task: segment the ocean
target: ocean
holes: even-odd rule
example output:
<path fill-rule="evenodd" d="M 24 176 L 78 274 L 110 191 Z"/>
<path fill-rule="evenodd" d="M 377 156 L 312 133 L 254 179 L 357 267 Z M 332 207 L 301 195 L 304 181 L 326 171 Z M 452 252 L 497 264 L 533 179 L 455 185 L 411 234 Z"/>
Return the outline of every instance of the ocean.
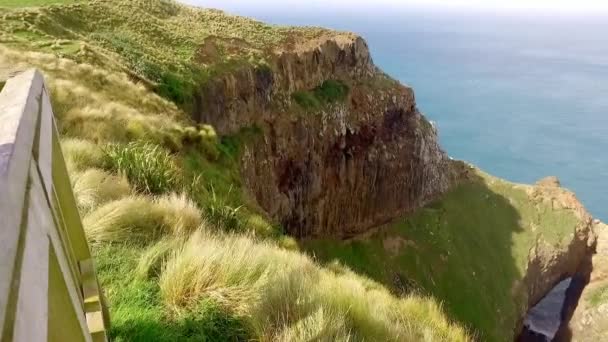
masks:
<path fill-rule="evenodd" d="M 426 9 L 387 11 L 380 9 L 367 11 L 309 10 L 304 9 L 272 10 L 250 6 L 234 6 L 228 11 L 277 24 L 312 25 L 357 32 L 368 41 L 375 63 L 396 79 L 414 88 L 419 109 L 438 126 L 441 144 L 451 157 L 471 162 L 489 173 L 515 182 L 532 183 L 546 176 L 557 176 L 564 187 L 571 189 L 595 217 L 608 221 L 608 16 L 535 13 L 499 13 L 488 11 L 446 11 Z"/>

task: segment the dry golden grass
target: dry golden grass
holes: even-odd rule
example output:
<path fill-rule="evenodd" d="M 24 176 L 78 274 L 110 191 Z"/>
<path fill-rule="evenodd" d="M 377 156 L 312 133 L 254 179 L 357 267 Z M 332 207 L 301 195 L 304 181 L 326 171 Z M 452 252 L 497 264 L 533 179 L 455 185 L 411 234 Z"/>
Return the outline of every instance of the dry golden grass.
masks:
<path fill-rule="evenodd" d="M 337 273 L 319 267 L 305 255 L 285 250 L 268 243 L 256 241 L 244 236 L 219 236 L 197 231 L 168 259 L 161 273 L 159 282 L 162 296 L 167 305 L 177 313 L 194 308 L 202 299 L 211 298 L 236 315 L 246 318 L 262 340 L 306 340 L 314 335 L 322 340 L 417 341 L 466 341 L 468 337 L 464 331 L 447 321 L 440 307 L 431 299 L 414 297 L 396 298 L 380 285 L 348 271 Z"/>
<path fill-rule="evenodd" d="M 93 243 L 108 242 L 126 242 L 143 243 L 156 240 L 165 235 L 181 236 L 193 232 L 203 224 L 202 214 L 198 208 L 184 195 L 171 194 L 155 198 L 148 196 L 131 196 L 107 203 L 94 210 L 83 218 L 83 224 L 88 237 Z"/>
<path fill-rule="evenodd" d="M 81 214 L 85 214 L 97 207 L 110 201 L 122 199 L 132 194 L 133 192 L 129 183 L 125 177 L 112 174 L 102 170 L 92 168 L 82 172 L 72 174 L 71 177 L 73 189 L 79 210 Z"/>
<path fill-rule="evenodd" d="M 81 139 L 68 139 L 70 138 L 61 140 L 61 145 L 65 161 L 68 169 L 71 173 L 85 170 L 88 168 L 103 168 L 105 158 L 104 154 L 99 145 L 95 144 L 90 141 Z"/>
<path fill-rule="evenodd" d="M 54 112 L 59 121 L 59 129 L 64 137 L 84 139 L 97 143 L 104 142 L 125 142 L 141 139 L 147 140 L 173 148 L 181 139 L 177 135 L 183 125 L 190 124 L 190 119 L 172 103 L 150 91 L 140 83 L 132 83 L 125 73 L 108 71 L 86 64 L 80 64 L 68 59 L 60 58 L 50 54 L 19 51 L 0 46 L 0 69 L 21 70 L 33 67 L 39 68 L 44 74 L 52 96 Z"/>

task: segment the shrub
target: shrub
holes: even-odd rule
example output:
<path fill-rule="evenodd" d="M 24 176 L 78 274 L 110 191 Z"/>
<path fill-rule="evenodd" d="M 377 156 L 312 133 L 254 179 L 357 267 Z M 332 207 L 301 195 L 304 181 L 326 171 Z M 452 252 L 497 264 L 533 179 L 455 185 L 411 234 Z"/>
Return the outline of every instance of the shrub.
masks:
<path fill-rule="evenodd" d="M 121 144 L 111 144 L 107 146 L 105 150 L 107 157 L 107 166 L 114 171 L 124 174 L 135 187 L 138 191 L 147 193 L 158 194 L 171 191 L 175 188 L 178 183 L 178 171 L 169 153 L 158 145 L 142 142 L 133 142 L 125 145 Z"/>
<path fill-rule="evenodd" d="M 349 87 L 344 82 L 337 80 L 326 80 L 319 86 L 310 91 L 300 91 L 292 93 L 292 98 L 302 107 L 306 109 L 315 109 L 320 107 L 323 105 L 345 100 L 349 92 Z"/>
<path fill-rule="evenodd" d="M 346 84 L 341 81 L 337 80 L 327 80 L 321 84 L 321 85 L 314 89 L 314 94 L 316 98 L 325 103 L 330 103 L 340 101 L 344 101 L 348 94 L 349 88 Z"/>
<path fill-rule="evenodd" d="M 196 146 L 196 148 L 202 152 L 209 161 L 217 161 L 220 153 L 218 147 L 218 138 L 214 128 L 209 125 L 202 125 L 199 131 L 196 127 L 186 127 L 182 132 L 182 139 L 184 144 Z"/>
<path fill-rule="evenodd" d="M 175 73 L 167 72 L 162 75 L 157 88 L 157 92 L 159 95 L 171 100 L 177 104 L 181 105 L 191 103 L 194 90 L 194 85 Z"/>
<path fill-rule="evenodd" d="M 214 128 L 209 125 L 203 125 L 199 132 L 200 142 L 200 146 L 201 150 L 208 159 L 212 161 L 215 161 L 219 159 L 220 153 L 218 147 L 218 138 Z"/>
<path fill-rule="evenodd" d="M 292 95 L 293 100 L 297 103 L 302 107 L 306 109 L 312 109 L 320 107 L 321 105 L 320 101 L 317 99 L 313 93 L 306 91 L 297 91 L 299 92 L 294 92 Z"/>

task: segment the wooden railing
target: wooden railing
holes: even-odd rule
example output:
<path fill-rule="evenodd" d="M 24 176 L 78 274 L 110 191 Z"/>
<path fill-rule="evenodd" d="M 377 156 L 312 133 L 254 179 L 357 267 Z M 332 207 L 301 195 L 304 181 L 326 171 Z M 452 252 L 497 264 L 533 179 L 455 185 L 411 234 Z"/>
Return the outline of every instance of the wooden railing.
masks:
<path fill-rule="evenodd" d="M 106 341 L 107 317 L 92 258 L 75 202 L 59 142 L 59 138 L 47 89 L 42 75 L 37 70 L 28 70 L 8 80 L 0 94 L 0 341 Z"/>

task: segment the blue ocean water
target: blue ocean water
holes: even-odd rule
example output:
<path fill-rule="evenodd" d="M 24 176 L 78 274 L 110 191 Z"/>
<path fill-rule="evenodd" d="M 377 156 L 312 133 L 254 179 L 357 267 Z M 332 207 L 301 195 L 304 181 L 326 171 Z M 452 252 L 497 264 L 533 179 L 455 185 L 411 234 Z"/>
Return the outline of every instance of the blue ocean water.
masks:
<path fill-rule="evenodd" d="M 356 32 L 365 37 L 369 44 L 376 64 L 394 77 L 414 88 L 419 108 L 437 124 L 442 145 L 452 157 L 469 161 L 490 173 L 515 182 L 531 183 L 548 175 L 558 176 L 564 186 L 576 192 L 577 196 L 596 217 L 608 221 L 608 16 L 596 15 L 539 14 L 443 11 L 418 9 L 410 11 L 342 11 L 272 10 L 250 6 L 236 7 L 230 11 L 278 24 L 315 25 Z"/>

